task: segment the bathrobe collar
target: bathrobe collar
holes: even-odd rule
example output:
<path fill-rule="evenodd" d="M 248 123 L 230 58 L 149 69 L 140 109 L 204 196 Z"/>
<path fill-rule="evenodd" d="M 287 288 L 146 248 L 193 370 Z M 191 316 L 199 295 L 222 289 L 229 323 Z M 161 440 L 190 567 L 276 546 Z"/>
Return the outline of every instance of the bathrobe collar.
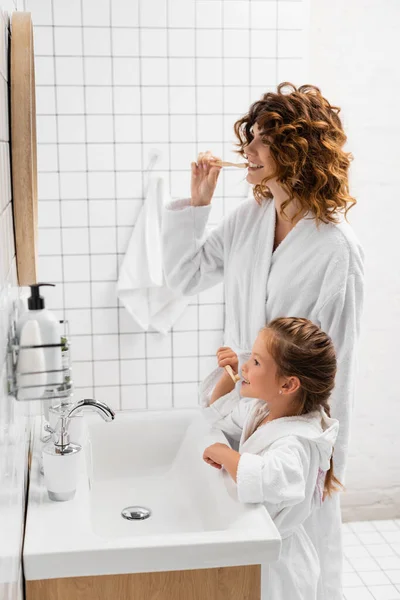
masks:
<path fill-rule="evenodd" d="M 333 447 L 336 441 L 339 427 L 338 421 L 327 416 L 324 410 L 321 408 L 305 415 L 288 417 L 284 417 L 268 422 L 261 426 L 245 441 L 241 444 L 240 451 L 241 454 L 248 451 L 254 454 L 262 453 L 274 442 L 284 437 L 291 436 L 299 437 L 312 441 L 316 443 L 320 452 L 321 464 L 321 469 L 328 471 Z"/>

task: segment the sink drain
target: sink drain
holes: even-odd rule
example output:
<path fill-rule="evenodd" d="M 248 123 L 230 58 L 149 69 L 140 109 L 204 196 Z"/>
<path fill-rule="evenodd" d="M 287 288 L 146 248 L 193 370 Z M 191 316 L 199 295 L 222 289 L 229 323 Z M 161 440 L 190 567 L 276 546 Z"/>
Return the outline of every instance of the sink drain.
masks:
<path fill-rule="evenodd" d="M 151 510 L 144 507 L 138 506 L 131 506 L 123 509 L 121 513 L 122 517 L 128 520 L 145 520 L 151 516 Z"/>

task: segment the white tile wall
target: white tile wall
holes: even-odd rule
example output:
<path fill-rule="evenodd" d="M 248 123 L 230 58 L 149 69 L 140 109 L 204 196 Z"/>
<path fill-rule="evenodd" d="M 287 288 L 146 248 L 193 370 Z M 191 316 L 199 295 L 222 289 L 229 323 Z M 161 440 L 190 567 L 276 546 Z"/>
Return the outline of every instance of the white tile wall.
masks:
<path fill-rule="evenodd" d="M 399 431 L 400 413 L 399 392 L 392 376 L 398 371 L 399 356 L 400 308 L 399 227 L 398 176 L 400 161 L 400 124 L 396 116 L 400 85 L 400 72 L 397 57 L 400 52 L 400 4 L 394 0 L 366 5 L 363 0 L 345 1 L 313 0 L 311 7 L 310 68 L 313 82 L 319 85 L 329 99 L 340 106 L 348 135 L 348 146 L 355 156 L 351 171 L 352 192 L 359 204 L 349 212 L 349 219 L 366 251 L 366 274 L 365 305 L 359 356 L 359 371 L 346 485 L 347 493 L 342 495 L 342 509 L 346 520 L 389 519 L 400 516 L 400 444 Z"/>
<path fill-rule="evenodd" d="M 304 34 L 307 23 L 307 1 L 209 0 L 73 0 L 25 0 L 25 8 L 33 13 L 36 48 L 40 219 L 39 278 L 58 283 L 47 304 L 68 318 L 73 336 L 74 378 L 82 392 L 106 397 L 116 408 L 165 408 L 197 405 L 197 382 L 215 363 L 215 351 L 222 342 L 224 322 L 224 299 L 222 286 L 193 298 L 173 331 L 165 338 L 152 332 L 143 333 L 118 302 L 115 294 L 119 266 L 143 201 L 145 170 L 153 147 L 163 153 L 159 167 L 169 183 L 172 197 L 187 196 L 190 188 L 190 163 L 200 151 L 209 149 L 231 161 L 237 158 L 232 152 L 233 122 L 264 92 L 274 87 L 283 76 L 300 84 L 306 71 Z M 210 224 L 218 222 L 228 210 L 247 195 L 247 186 L 241 173 L 224 172 L 218 184 Z"/>
<path fill-rule="evenodd" d="M 2 0 L 0 8 L 0 596 L 1 600 L 23 600 L 21 555 L 25 501 L 25 492 L 30 421 L 25 417 L 25 406 L 8 398 L 5 362 L 7 339 L 12 303 L 17 295 L 17 284 L 11 194 L 9 111 L 8 93 L 9 89 L 8 57 L 10 28 L 9 17 L 17 7 L 16 2 Z"/>

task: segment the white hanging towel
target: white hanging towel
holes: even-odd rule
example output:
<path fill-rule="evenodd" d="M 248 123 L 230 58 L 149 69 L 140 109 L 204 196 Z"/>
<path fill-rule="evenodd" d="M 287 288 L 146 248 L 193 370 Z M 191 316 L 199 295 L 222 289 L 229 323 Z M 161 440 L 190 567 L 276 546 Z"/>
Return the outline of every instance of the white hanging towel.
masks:
<path fill-rule="evenodd" d="M 173 291 L 166 286 L 163 270 L 163 263 L 161 239 L 161 217 L 164 204 L 170 200 L 164 179 L 159 176 L 150 176 L 146 198 L 135 225 L 120 271 L 117 287 L 117 295 L 129 313 L 143 330 L 147 331 L 150 326 L 165 336 L 175 322 L 180 316 L 190 301 L 189 297 Z"/>

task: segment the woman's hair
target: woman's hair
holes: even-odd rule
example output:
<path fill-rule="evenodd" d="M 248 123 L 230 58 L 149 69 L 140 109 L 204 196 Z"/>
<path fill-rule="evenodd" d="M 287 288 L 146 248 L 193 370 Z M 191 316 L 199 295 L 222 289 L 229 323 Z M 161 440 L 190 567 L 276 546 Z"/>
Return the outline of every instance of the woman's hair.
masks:
<path fill-rule="evenodd" d="M 300 382 L 300 387 L 296 396 L 294 409 L 297 415 L 303 415 L 314 411 L 321 407 L 330 418 L 329 398 L 334 386 L 337 364 L 335 351 L 331 338 L 318 327 L 306 318 L 279 318 L 274 320 L 260 331 L 264 335 L 268 351 L 276 364 L 277 370 L 276 378 L 296 376 Z M 343 487 L 333 473 L 333 461 L 331 456 L 330 466 L 325 479 L 325 493 L 329 495 Z M 251 428 L 253 433 L 266 416 L 268 409 L 264 401 L 260 401 Z"/>
<path fill-rule="evenodd" d="M 276 93 L 268 92 L 250 106 L 249 112 L 235 123 L 234 130 L 239 141 L 237 153 L 243 156 L 246 154 L 246 148 L 254 138 L 252 128 L 257 122 L 263 144 L 268 145 L 276 166 L 275 172 L 259 184 L 255 185 L 253 191 L 256 201 L 260 204 L 263 199 L 273 197 L 267 185 L 270 178 L 275 178 L 288 193 L 290 198 L 282 204 L 281 214 L 285 217 L 285 209 L 294 198 L 301 207 L 293 219 L 304 210 L 311 211 L 318 223 L 339 222 L 338 214 L 344 211 L 346 219 L 348 210 L 357 202 L 349 193 L 348 172 L 353 156 L 342 149 L 347 139 L 339 116 L 340 108 L 332 105 L 322 95 L 318 87 L 306 84 L 297 88 L 292 84 L 286 82 L 279 85 Z"/>

